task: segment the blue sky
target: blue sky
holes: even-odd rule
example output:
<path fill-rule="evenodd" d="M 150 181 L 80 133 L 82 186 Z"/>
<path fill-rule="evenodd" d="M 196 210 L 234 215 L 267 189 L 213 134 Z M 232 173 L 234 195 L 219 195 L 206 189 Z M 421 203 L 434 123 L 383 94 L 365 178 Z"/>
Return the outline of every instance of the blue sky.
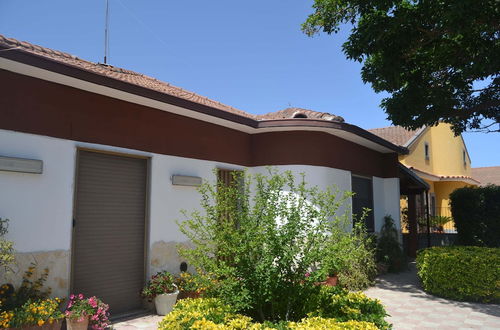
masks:
<path fill-rule="evenodd" d="M 311 38 L 300 32 L 300 25 L 311 11 L 312 0 L 255 0 L 251 1 L 217 0 L 212 1 L 202 0 L 110 0 L 110 53 L 108 63 L 143 73 L 249 112 L 259 114 L 278 110 L 291 106 L 332 113 L 343 116 L 347 121 L 366 129 L 391 125 L 378 105 L 385 94 L 375 94 L 369 85 L 363 84 L 360 77 L 361 64 L 346 60 L 340 48 L 349 31 L 334 35 L 322 35 Z M 0 34 L 73 54 L 84 59 L 96 62 L 103 62 L 105 0 L 29 0 L 0 0 Z M 474 167 L 500 165 L 500 133 L 464 133 Z"/>

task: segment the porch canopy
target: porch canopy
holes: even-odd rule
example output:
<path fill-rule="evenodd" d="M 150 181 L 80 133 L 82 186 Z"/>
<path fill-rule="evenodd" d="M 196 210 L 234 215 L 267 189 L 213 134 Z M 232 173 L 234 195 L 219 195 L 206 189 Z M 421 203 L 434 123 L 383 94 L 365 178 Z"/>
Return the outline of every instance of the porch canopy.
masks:
<path fill-rule="evenodd" d="M 398 176 L 400 180 L 400 195 L 412 195 L 424 193 L 430 189 L 430 185 L 421 178 L 410 169 L 403 165 L 404 164 L 398 163 Z"/>

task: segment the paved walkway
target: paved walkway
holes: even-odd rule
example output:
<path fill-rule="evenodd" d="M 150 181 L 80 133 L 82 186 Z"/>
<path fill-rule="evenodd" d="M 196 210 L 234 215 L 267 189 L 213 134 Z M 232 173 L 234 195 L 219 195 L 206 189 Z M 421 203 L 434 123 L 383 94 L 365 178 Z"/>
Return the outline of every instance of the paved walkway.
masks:
<path fill-rule="evenodd" d="M 387 318 L 388 322 L 392 323 L 395 329 L 500 329 L 500 305 L 460 302 L 440 298 L 426 294 L 421 287 L 416 274 L 415 265 L 411 263 L 409 271 L 397 274 L 389 274 L 381 276 L 374 287 L 368 289 L 364 292 L 370 297 L 380 299 L 385 306 L 387 311 L 392 316 Z"/>
<path fill-rule="evenodd" d="M 121 321 L 113 324 L 113 329 L 120 330 L 153 330 L 157 329 L 158 323 L 162 320 L 163 316 L 155 315 L 148 315 Z"/>

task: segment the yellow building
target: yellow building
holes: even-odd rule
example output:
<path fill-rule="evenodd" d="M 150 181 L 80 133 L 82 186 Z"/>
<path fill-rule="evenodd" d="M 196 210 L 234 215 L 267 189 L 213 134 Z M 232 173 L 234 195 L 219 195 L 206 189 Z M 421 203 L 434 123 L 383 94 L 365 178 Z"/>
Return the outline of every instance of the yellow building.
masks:
<path fill-rule="evenodd" d="M 416 130 L 407 130 L 398 126 L 373 129 L 368 131 L 383 138 L 408 149 L 408 154 L 399 156 L 400 163 L 404 165 L 428 183 L 430 188 L 428 193 L 429 207 L 429 212 L 431 216 L 435 215 L 450 216 L 449 197 L 450 193 L 456 189 L 469 185 L 479 186 L 479 182 L 471 177 L 471 160 L 462 136 L 454 136 L 449 124 L 442 123 L 432 127 L 426 127 Z M 426 198 L 420 198 L 419 203 L 424 206 Z"/>

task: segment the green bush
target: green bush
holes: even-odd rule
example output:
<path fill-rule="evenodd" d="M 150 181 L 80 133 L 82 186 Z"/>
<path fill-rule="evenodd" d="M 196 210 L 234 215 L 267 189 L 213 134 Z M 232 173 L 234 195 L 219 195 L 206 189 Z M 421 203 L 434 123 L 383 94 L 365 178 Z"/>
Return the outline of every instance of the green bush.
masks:
<path fill-rule="evenodd" d="M 157 327 L 161 330 L 168 330 L 201 329 L 206 330 L 215 329 L 224 330 L 251 329 L 256 330 L 261 329 L 302 330 L 329 329 L 376 330 L 377 328 L 375 324 L 369 322 L 352 320 L 346 321 L 342 321 L 338 319 L 318 317 L 307 317 L 298 322 L 284 322 L 276 323 L 266 322 L 262 324 L 253 321 L 250 317 L 239 314 L 233 312 L 231 308 L 220 300 L 215 298 L 201 298 L 197 299 L 187 299 L 179 301 L 174 307 L 173 311 L 166 315 Z"/>
<path fill-rule="evenodd" d="M 268 175 L 251 175 L 235 172 L 230 184 L 222 182 L 214 183 L 205 182 L 200 188 L 202 212 L 192 212 L 179 228 L 193 244 L 193 248 L 180 249 L 180 253 L 197 269 L 202 270 L 213 277 L 215 284 L 207 290 L 207 295 L 219 298 L 240 312 L 260 321 L 297 321 L 304 317 L 303 302 L 315 289 L 313 283 L 325 280 L 328 274 L 338 271 L 340 283 L 352 288 L 366 286 L 369 282 L 368 273 L 374 268 L 373 251 L 368 249 L 366 232 L 362 227 L 362 221 L 350 232 L 351 222 L 347 213 L 348 207 L 344 207 L 344 212 L 339 211 L 353 193 L 339 191 L 333 187 L 323 190 L 307 185 L 303 174 L 297 178 L 289 171 L 282 172 L 270 168 Z"/>
<path fill-rule="evenodd" d="M 450 201 L 452 214 L 457 231 L 457 236 L 458 244 L 465 245 L 492 247 L 500 247 L 500 186 L 491 185 L 484 187 L 467 187 L 457 189 L 450 194 Z"/>
<path fill-rule="evenodd" d="M 391 326 L 383 319 L 388 315 L 379 300 L 369 298 L 361 292 L 349 292 L 348 290 L 337 287 L 321 286 L 318 294 L 312 296 L 306 304 L 310 310 L 308 316 L 318 316 L 324 318 L 333 318 L 339 321 L 348 321 L 352 320 L 369 322 L 374 324 L 381 329 L 387 329 Z"/>
<path fill-rule="evenodd" d="M 339 285 L 350 290 L 361 290 L 371 286 L 376 275 L 375 252 L 375 245 L 372 236 L 368 234 L 363 223 L 357 222 L 351 233 L 345 233 L 336 238 L 330 248 L 329 252 L 338 259 L 339 268 L 338 273 L 339 281 Z"/>
<path fill-rule="evenodd" d="M 37 264 L 32 263 L 28 269 L 24 273 L 21 284 L 18 288 L 14 288 L 11 284 L 6 283 L 1 286 L 0 295 L 0 311 L 8 311 L 22 306 L 27 302 L 47 299 L 51 293 L 51 288 L 44 289 L 44 285 L 48 277 L 49 269 L 45 268 L 41 274 L 36 278 L 35 274 L 37 273 Z"/>
<path fill-rule="evenodd" d="M 457 247 L 435 247 L 422 250 L 418 252 L 417 259 L 417 264 L 418 274 L 422 281 L 423 287 L 427 292 L 440 296 L 457 300 L 477 301 L 486 302 L 500 302 L 500 248 L 468 247 Z"/>

